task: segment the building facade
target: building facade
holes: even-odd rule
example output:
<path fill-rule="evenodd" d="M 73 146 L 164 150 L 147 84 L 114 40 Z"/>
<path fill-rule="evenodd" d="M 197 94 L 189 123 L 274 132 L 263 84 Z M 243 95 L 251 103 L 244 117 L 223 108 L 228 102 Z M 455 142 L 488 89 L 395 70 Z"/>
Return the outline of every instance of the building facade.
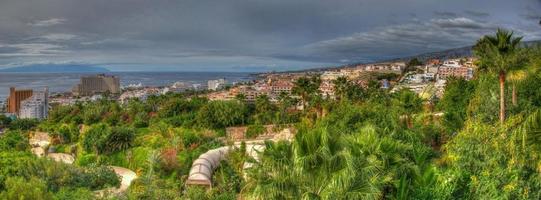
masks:
<path fill-rule="evenodd" d="M 110 76 L 103 74 L 99 74 L 97 75 L 89 76 L 85 76 L 81 77 L 80 83 L 74 86 L 72 90 L 73 95 L 80 96 L 87 96 L 99 93 L 109 92 L 113 94 L 117 94 L 120 93 L 120 79 L 116 76 Z"/>
<path fill-rule="evenodd" d="M 441 79 L 447 79 L 447 78 L 452 76 L 455 77 L 461 77 L 467 80 L 473 78 L 473 70 L 472 68 L 459 66 L 460 67 L 450 66 L 440 66 L 439 70 L 438 71 L 438 78 Z"/>
<path fill-rule="evenodd" d="M 7 101 L 7 112 L 9 113 L 18 114 L 20 110 L 22 100 L 23 101 L 29 98 L 33 95 L 33 90 L 30 89 L 18 90 L 17 91 L 15 87 L 10 87 L 10 94 Z"/>
<path fill-rule="evenodd" d="M 222 88 L 225 87 L 226 83 L 226 80 L 222 78 L 223 79 L 211 80 L 210 80 L 207 82 L 208 86 L 208 90 L 217 90 Z"/>
<path fill-rule="evenodd" d="M 43 119 L 47 118 L 48 114 L 49 103 L 48 98 L 48 88 L 45 88 L 44 91 L 40 91 L 36 92 L 30 97 L 26 99 L 21 102 L 21 107 L 19 113 L 19 118 Z"/>

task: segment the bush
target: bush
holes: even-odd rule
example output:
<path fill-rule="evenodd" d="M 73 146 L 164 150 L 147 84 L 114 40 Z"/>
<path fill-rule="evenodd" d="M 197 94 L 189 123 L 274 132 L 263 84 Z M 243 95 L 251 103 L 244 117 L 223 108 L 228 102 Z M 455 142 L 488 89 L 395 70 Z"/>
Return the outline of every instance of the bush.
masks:
<path fill-rule="evenodd" d="M 83 141 L 83 148 L 88 152 L 95 152 L 100 154 L 107 153 L 112 153 L 124 150 L 130 148 L 133 144 L 135 137 L 135 130 L 131 128 L 125 127 L 115 127 L 111 128 L 105 124 L 101 124 L 93 125 L 85 134 Z"/>
<path fill-rule="evenodd" d="M 140 170 L 145 171 L 148 167 L 147 161 L 151 153 L 152 149 L 147 147 L 136 147 L 129 150 L 128 150 L 127 154 L 128 166 L 127 168 L 132 169 L 135 171 L 139 171 Z"/>
<path fill-rule="evenodd" d="M 182 199 L 179 198 L 182 194 L 180 190 L 183 186 L 182 182 L 175 181 L 168 179 L 160 179 L 155 176 L 150 177 L 144 176 L 137 179 L 132 182 L 132 186 L 130 186 L 127 193 L 128 199 L 148 200 L 161 199 Z M 199 200 L 199 198 L 193 198 L 195 199 Z"/>
<path fill-rule="evenodd" d="M 104 151 L 105 149 L 105 144 L 107 137 L 108 136 L 110 132 L 110 128 L 105 124 L 95 124 L 97 125 L 92 125 L 84 135 L 83 142 L 82 140 L 82 145 L 85 151 L 88 152 L 94 152 L 99 153 Z"/>
<path fill-rule="evenodd" d="M 264 126 L 260 124 L 256 124 L 254 125 L 250 125 L 247 127 L 246 136 L 248 138 L 255 138 L 261 134 L 266 132 L 266 130 Z"/>
<path fill-rule="evenodd" d="M 40 179 L 33 177 L 28 180 L 21 177 L 9 177 L 5 182 L 6 190 L 0 193 L 0 199 L 9 200 L 46 200 L 51 199 L 51 194 L 47 191 L 47 187 L 46 182 Z"/>
<path fill-rule="evenodd" d="M 94 124 L 100 122 L 100 121 L 104 115 L 105 111 L 104 112 L 105 108 L 103 106 L 97 105 L 87 104 L 84 111 L 82 113 L 82 119 L 84 123 L 84 124 L 89 125 Z"/>
<path fill-rule="evenodd" d="M 52 199 L 55 200 L 76 200 L 74 199 L 81 200 L 92 200 L 96 198 L 95 194 L 91 191 L 87 189 L 83 188 L 77 188 L 73 189 L 68 187 L 66 188 L 62 188 L 59 192 L 55 193 Z"/>
<path fill-rule="evenodd" d="M 160 156 L 160 168 L 166 172 L 171 172 L 177 170 L 179 167 L 179 162 L 177 156 L 177 149 L 173 148 L 166 148 L 162 150 Z"/>
<path fill-rule="evenodd" d="M 133 142 L 135 138 L 135 133 L 134 129 L 125 127 L 113 127 L 111 131 L 107 136 L 105 142 L 105 152 L 110 152 L 108 153 L 121 151 L 130 148 L 133 144 Z"/>
<path fill-rule="evenodd" d="M 70 143 L 77 140 L 79 136 L 79 130 L 77 126 L 78 125 L 72 124 L 70 125 L 63 125 L 58 128 L 58 129 L 54 131 L 54 136 L 58 138 L 59 139 L 61 143 Z"/>
<path fill-rule="evenodd" d="M 128 161 L 127 157 L 128 152 L 126 151 L 118 151 L 120 152 L 116 152 L 104 155 L 100 155 L 99 158 L 99 164 L 102 165 L 120 166 L 121 167 L 129 168 L 128 165 Z"/>
<path fill-rule="evenodd" d="M 148 127 L 149 122 L 148 115 L 145 113 L 140 112 L 142 113 L 137 113 L 134 120 L 133 124 L 135 128 L 141 128 Z"/>
<path fill-rule="evenodd" d="M 12 119 L 4 115 L 0 115 L 0 128 L 3 128 L 8 127 L 12 120 L 10 120 Z"/>
<path fill-rule="evenodd" d="M 23 130 L 25 131 L 30 130 L 35 128 L 39 122 L 38 120 L 34 119 L 16 119 L 10 123 L 9 128 L 13 130 Z"/>
<path fill-rule="evenodd" d="M 177 129 L 179 133 L 179 135 L 181 146 L 185 149 L 186 149 L 190 148 L 193 144 L 197 144 L 202 142 L 203 140 L 198 132 L 188 129 Z"/>
<path fill-rule="evenodd" d="M 244 104 L 237 101 L 211 101 L 201 108 L 198 113 L 196 119 L 198 124 L 203 127 L 216 129 L 223 128 L 230 126 L 242 124 L 247 121 L 247 108 Z"/>
<path fill-rule="evenodd" d="M 97 163 L 97 156 L 94 154 L 85 154 L 81 156 L 76 160 L 76 164 L 79 166 L 89 166 L 93 165 Z"/>
<path fill-rule="evenodd" d="M 27 137 L 20 131 L 10 131 L 12 130 L 5 132 L 4 135 L 0 136 L 0 151 L 25 151 L 30 149 L 30 145 L 29 145 Z"/>
<path fill-rule="evenodd" d="M 25 164 L 27 161 L 35 159 L 35 157 L 29 152 L 4 152 L 0 151 L 0 191 L 4 190 L 5 188 L 4 184 L 6 179 L 11 176 L 15 176 L 20 170 L 26 168 Z"/>
<path fill-rule="evenodd" d="M 94 190 L 111 187 L 116 187 L 120 185 L 120 177 L 110 168 L 105 166 L 101 166 L 99 167 L 93 167 L 89 168 L 87 172 L 82 174 L 84 176 L 78 176 L 80 177 L 83 184 L 93 190 Z"/>

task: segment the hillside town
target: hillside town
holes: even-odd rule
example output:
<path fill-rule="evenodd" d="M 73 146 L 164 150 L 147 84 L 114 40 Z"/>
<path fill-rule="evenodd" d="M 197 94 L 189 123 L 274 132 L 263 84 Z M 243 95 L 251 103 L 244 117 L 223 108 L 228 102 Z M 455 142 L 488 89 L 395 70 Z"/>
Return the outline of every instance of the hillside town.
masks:
<path fill-rule="evenodd" d="M 236 85 L 226 90 L 215 91 L 216 87 L 209 87 L 209 91 L 214 91 L 207 95 L 210 100 L 232 100 L 241 96 L 248 102 L 253 102 L 258 96 L 265 95 L 273 102 L 276 102 L 281 94 L 293 95 L 292 91 L 296 81 L 299 77 L 312 76 L 316 76 L 320 77 L 321 83 L 319 90 L 322 96 L 326 98 L 335 98 L 334 83 L 339 77 L 344 77 L 353 82 L 359 87 L 366 88 L 370 80 L 379 82 L 381 88 L 395 91 L 405 88 L 412 90 L 426 100 L 441 97 L 445 86 L 446 79 L 450 77 L 457 77 L 469 80 L 473 78 L 475 66 L 473 57 L 451 59 L 442 61 L 435 59 L 429 60 L 424 64 L 420 65 L 408 66 L 406 62 L 392 62 L 369 64 L 362 64 L 340 68 L 326 70 L 319 72 L 290 72 L 261 74 L 260 78 L 251 83 Z"/>

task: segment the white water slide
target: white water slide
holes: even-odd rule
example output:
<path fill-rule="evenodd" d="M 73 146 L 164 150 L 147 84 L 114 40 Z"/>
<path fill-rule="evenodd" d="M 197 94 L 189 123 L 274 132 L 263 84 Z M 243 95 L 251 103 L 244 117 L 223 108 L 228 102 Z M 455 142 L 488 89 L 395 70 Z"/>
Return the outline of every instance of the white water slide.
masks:
<path fill-rule="evenodd" d="M 189 176 L 186 183 L 188 185 L 200 185 L 205 186 L 212 187 L 212 177 L 213 173 L 220 164 L 221 161 L 226 159 L 230 151 L 236 149 L 240 148 L 242 142 L 235 142 L 234 145 L 221 147 L 207 151 L 207 152 L 199 156 L 193 163 L 189 173 Z M 246 154 L 251 157 L 258 161 L 259 161 L 258 152 L 264 151 L 265 147 L 264 142 L 266 140 L 253 140 L 249 141 L 245 141 L 246 149 Z M 276 135 L 270 140 L 273 141 L 287 140 L 290 141 L 294 137 L 290 129 L 286 128 L 280 133 Z M 242 168 L 246 169 L 251 167 L 252 163 L 245 162 Z"/>
<path fill-rule="evenodd" d="M 200 155 L 193 163 L 186 184 L 191 185 L 199 185 L 212 187 L 212 177 L 213 173 L 220 164 L 221 161 L 226 159 L 230 151 L 241 147 L 241 143 L 235 143 L 234 145 L 221 147 L 207 151 L 206 153 Z M 265 147 L 264 142 L 265 141 L 260 140 L 256 141 L 252 141 L 246 142 L 246 152 L 248 156 L 253 157 L 257 162 L 258 158 L 258 152 L 263 151 Z M 245 162 L 243 168 L 246 169 L 251 167 L 251 163 Z"/>

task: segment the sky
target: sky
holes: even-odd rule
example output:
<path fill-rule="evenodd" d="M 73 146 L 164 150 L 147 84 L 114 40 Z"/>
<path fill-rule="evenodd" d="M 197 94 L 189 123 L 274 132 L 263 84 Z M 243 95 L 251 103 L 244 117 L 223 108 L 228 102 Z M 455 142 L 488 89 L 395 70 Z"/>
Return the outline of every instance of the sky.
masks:
<path fill-rule="evenodd" d="M 541 0 L 226 0 L 0 0 L 0 69 L 4 68 L 38 64 L 61 65 L 78 64 L 100 66 L 116 71 L 255 71 L 292 70 L 340 65 L 355 62 L 371 62 L 472 45 L 483 35 L 494 33 L 498 27 L 513 30 L 517 36 L 523 36 L 525 40 L 541 40 Z"/>

